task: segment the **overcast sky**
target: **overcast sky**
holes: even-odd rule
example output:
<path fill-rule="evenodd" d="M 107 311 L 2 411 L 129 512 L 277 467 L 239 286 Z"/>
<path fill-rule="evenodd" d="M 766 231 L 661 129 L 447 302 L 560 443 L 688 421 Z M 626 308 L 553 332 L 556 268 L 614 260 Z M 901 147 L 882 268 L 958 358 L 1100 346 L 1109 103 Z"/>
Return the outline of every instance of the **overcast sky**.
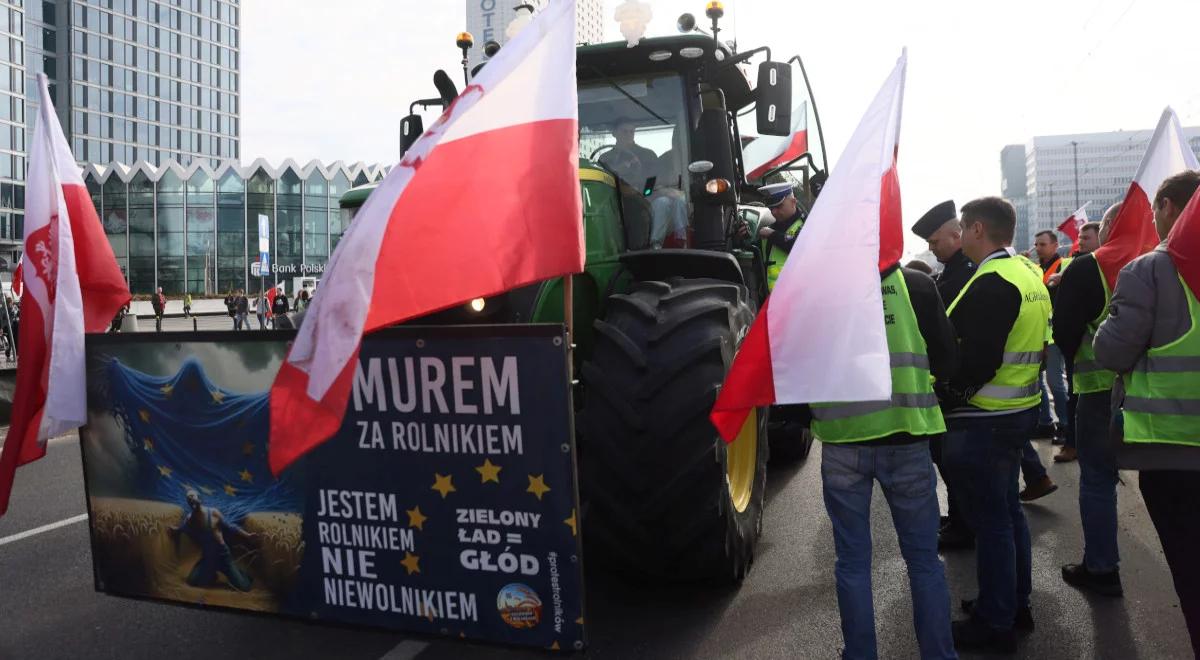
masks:
<path fill-rule="evenodd" d="M 950 197 L 961 203 L 973 197 L 1000 192 L 999 151 L 1005 144 L 1025 142 L 1033 135 L 1152 128 L 1164 106 L 1173 105 L 1184 125 L 1200 125 L 1200 0 L 1009 0 L 985 3 L 956 0 L 856 1 L 728 0 L 725 38 L 735 31 L 740 50 L 769 44 L 777 60 L 798 53 L 804 58 L 821 115 L 831 161 L 836 160 L 864 110 L 905 45 L 910 51 L 899 163 L 906 227 L 935 203 Z M 443 67 L 460 80 L 454 35 L 464 27 L 465 0 L 246 0 L 242 4 L 242 161 L 263 157 L 276 164 L 283 159 L 391 163 L 397 158 L 398 123 L 413 99 L 433 96 L 432 71 Z M 685 11 L 703 15 L 704 0 L 654 0 L 649 36 L 673 34 L 676 16 Z M 612 13 L 620 0 L 605 0 L 609 39 L 619 38 Z M 909 253 L 924 249 L 922 242 L 909 235 Z"/>

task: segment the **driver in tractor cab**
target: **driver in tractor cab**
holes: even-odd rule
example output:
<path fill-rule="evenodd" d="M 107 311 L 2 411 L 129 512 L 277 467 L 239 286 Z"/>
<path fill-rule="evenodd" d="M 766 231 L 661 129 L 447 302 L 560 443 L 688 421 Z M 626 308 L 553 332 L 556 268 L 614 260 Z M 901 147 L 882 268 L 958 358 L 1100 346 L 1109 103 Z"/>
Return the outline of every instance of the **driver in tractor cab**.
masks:
<path fill-rule="evenodd" d="M 616 121 L 612 133 L 616 144 L 599 158 L 599 162 L 636 190 L 641 191 L 657 167 L 658 157 L 654 151 L 639 145 L 635 142 L 636 124 L 631 118 L 621 118 Z"/>
<path fill-rule="evenodd" d="M 808 214 L 799 204 L 791 183 L 784 182 L 762 186 L 758 190 L 764 197 L 765 204 L 770 210 L 775 222 L 771 225 L 759 228 L 759 237 L 763 239 L 763 258 L 767 265 L 768 288 L 772 290 L 782 270 L 792 246 Z"/>
<path fill-rule="evenodd" d="M 684 189 L 686 165 L 683 161 L 685 150 L 682 144 L 683 136 L 679 123 L 672 132 L 672 148 L 656 159 L 653 189 L 651 196 L 652 223 L 651 228 L 651 247 L 655 249 L 664 248 L 688 248 L 688 204 Z"/>

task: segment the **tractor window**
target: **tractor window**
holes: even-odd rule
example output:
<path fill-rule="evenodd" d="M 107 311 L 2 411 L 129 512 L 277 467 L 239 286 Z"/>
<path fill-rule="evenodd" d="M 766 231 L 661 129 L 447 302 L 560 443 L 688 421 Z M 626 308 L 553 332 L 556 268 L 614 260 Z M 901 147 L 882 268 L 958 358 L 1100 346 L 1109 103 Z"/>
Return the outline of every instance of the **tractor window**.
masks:
<path fill-rule="evenodd" d="M 581 84 L 578 90 L 581 156 L 597 162 L 619 178 L 626 221 L 636 224 L 649 223 L 651 247 L 686 247 L 689 235 L 688 175 L 687 166 L 690 162 L 690 126 L 682 78 L 674 74 L 647 77 L 604 79 Z"/>

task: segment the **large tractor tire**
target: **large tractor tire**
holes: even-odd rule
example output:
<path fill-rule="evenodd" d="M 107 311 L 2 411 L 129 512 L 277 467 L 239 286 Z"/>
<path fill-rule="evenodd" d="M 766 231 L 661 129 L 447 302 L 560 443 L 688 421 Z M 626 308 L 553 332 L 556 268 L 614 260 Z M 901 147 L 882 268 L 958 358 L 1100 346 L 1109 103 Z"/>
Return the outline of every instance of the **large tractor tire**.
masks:
<path fill-rule="evenodd" d="M 719 280 L 677 279 L 636 283 L 631 293 L 609 297 L 607 317 L 597 321 L 592 359 L 582 367 L 584 395 L 581 462 L 582 490 L 588 513 L 583 527 L 590 558 L 624 572 L 660 580 L 736 582 L 747 574 L 761 527 L 768 452 L 765 409 L 754 411 L 735 443 L 725 444 L 707 418 L 739 344 L 753 320 L 754 312 L 746 287 Z"/>

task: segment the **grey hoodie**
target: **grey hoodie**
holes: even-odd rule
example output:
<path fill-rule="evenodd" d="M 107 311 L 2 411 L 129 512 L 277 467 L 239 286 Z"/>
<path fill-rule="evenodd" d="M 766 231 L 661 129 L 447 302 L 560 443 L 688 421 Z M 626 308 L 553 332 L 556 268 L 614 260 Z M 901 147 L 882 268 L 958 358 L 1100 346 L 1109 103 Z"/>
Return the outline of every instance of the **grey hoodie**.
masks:
<path fill-rule="evenodd" d="M 1122 269 L 1109 306 L 1109 315 L 1098 329 L 1093 345 L 1097 361 L 1102 366 L 1119 374 L 1127 374 L 1152 346 L 1162 346 L 1180 338 L 1192 327 L 1183 283 L 1163 243 L 1155 250 L 1134 260 Z M 1124 444 L 1114 430 L 1113 441 L 1117 443 L 1117 463 L 1121 469 L 1169 469 L 1200 470 L 1200 448 L 1171 445 Z M 1121 376 L 1114 384 L 1112 400 L 1115 410 L 1124 402 L 1125 386 Z"/>

